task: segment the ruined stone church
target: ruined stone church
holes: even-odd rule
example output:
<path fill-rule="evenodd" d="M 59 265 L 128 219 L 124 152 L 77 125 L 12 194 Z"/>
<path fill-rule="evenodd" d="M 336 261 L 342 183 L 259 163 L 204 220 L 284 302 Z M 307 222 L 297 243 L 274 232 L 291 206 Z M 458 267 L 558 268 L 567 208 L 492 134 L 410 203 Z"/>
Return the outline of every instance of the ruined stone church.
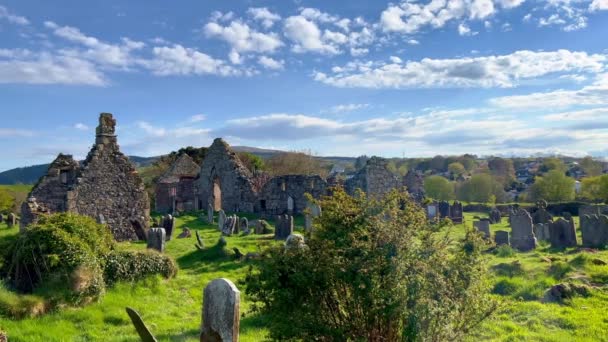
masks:
<path fill-rule="evenodd" d="M 99 120 L 99 125 L 96 130 L 96 140 L 86 159 L 81 165 L 69 155 L 60 154 L 51 164 L 46 175 L 41 178 L 30 193 L 21 210 L 21 225 L 23 230 L 28 224 L 34 223 L 40 215 L 61 212 L 69 212 L 89 216 L 108 226 L 116 240 L 145 240 L 150 220 L 149 216 L 150 206 L 148 196 L 143 182 L 132 163 L 120 150 L 115 132 L 116 121 L 110 113 L 101 113 Z"/>

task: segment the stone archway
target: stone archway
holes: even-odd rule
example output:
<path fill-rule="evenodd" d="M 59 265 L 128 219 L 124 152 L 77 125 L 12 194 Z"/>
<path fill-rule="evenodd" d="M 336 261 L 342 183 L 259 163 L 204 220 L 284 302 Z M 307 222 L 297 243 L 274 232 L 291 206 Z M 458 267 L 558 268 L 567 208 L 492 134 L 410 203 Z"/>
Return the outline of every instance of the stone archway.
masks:
<path fill-rule="evenodd" d="M 213 199 L 212 201 L 213 205 L 215 211 L 218 211 L 222 209 L 222 194 L 220 178 L 216 175 L 213 180 L 213 191 L 212 195 Z"/>

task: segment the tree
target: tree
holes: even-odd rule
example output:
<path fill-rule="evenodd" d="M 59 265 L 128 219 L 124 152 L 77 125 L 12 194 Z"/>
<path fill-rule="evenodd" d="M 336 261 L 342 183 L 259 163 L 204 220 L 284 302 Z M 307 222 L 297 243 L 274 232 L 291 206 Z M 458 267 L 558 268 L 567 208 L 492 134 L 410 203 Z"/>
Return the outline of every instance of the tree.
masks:
<path fill-rule="evenodd" d="M 551 202 L 566 201 L 574 200 L 575 196 L 575 179 L 566 176 L 562 171 L 556 170 L 551 170 L 541 177 L 537 177 L 534 183 L 530 189 L 530 194 L 532 198 L 536 200 L 543 199 Z"/>
<path fill-rule="evenodd" d="M 282 245 L 276 245 L 264 251 L 257 267 L 249 272 L 244 283 L 246 292 L 255 303 L 255 310 L 268 317 L 269 337 L 274 340 L 333 341 L 443 341 L 460 340 L 481 322 L 488 318 L 496 308 L 484 278 L 487 271 L 483 257 L 481 237 L 477 234 L 468 233 L 463 241 L 452 242 L 428 223 L 424 213 L 406 194 L 394 191 L 381 201 L 368 200 L 364 194 L 352 198 L 339 188 L 335 188 L 332 196 L 321 199 L 319 203 L 323 209 L 323 215 L 316 220 L 314 233 L 306 242 L 306 246 L 287 248 Z"/>
<path fill-rule="evenodd" d="M 501 183 L 488 174 L 475 174 L 468 180 L 460 184 L 457 189 L 456 193 L 459 200 L 470 202 L 488 203 L 497 201 L 502 202 L 505 197 L 505 193 Z"/>
<path fill-rule="evenodd" d="M 438 155 L 437 155 L 430 160 L 430 165 L 429 165 L 431 169 L 439 172 L 443 172 L 446 171 L 446 158 L 442 156 Z"/>
<path fill-rule="evenodd" d="M 490 171 L 497 181 L 499 181 L 505 187 L 509 186 L 515 179 L 515 171 L 512 160 L 496 157 L 489 160 L 488 165 Z"/>
<path fill-rule="evenodd" d="M 369 159 L 370 158 L 366 155 L 362 155 L 362 156 L 357 157 L 355 161 L 355 169 L 357 170 L 361 169 L 366 166 L 366 164 Z"/>
<path fill-rule="evenodd" d="M 5 213 L 13 210 L 15 199 L 8 190 L 4 189 L 0 189 L 0 212 L 4 212 Z"/>
<path fill-rule="evenodd" d="M 591 177 L 583 178 L 581 182 L 581 196 L 588 199 L 595 200 L 601 200 L 605 202 L 608 201 L 608 175 L 601 175 L 603 176 Z"/>
<path fill-rule="evenodd" d="M 433 199 L 440 200 L 449 200 L 454 199 L 454 185 L 450 181 L 445 178 L 441 176 L 429 176 L 424 179 L 424 189 L 427 196 Z"/>
<path fill-rule="evenodd" d="M 448 170 L 454 179 L 455 178 L 456 178 L 464 174 L 465 174 L 466 170 L 464 166 L 459 162 L 454 162 L 448 165 Z"/>
<path fill-rule="evenodd" d="M 598 161 L 593 160 L 593 158 L 589 156 L 588 156 L 584 158 L 583 158 L 579 164 L 587 176 L 592 177 L 598 176 L 602 174 L 603 168 L 602 164 Z"/>
<path fill-rule="evenodd" d="M 238 152 L 237 155 L 239 159 L 247 169 L 249 169 L 252 173 L 256 173 L 256 172 L 265 170 L 266 166 L 264 160 L 260 157 L 251 153 L 245 152 Z"/>
<path fill-rule="evenodd" d="M 565 173 L 567 169 L 566 165 L 564 163 L 561 159 L 553 157 L 552 158 L 548 158 L 544 159 L 543 163 L 540 168 L 540 171 L 544 173 L 554 170 L 561 171 L 559 172 Z"/>

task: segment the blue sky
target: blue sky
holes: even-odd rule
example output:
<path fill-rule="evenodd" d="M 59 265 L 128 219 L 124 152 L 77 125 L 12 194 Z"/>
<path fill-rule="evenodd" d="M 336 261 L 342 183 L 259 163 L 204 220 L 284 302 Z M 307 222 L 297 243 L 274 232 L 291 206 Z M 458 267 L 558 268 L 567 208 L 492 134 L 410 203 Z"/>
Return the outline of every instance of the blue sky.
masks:
<path fill-rule="evenodd" d="M 92 143 L 99 112 L 113 112 L 118 121 L 119 142 L 125 154 L 145 156 L 158 155 L 189 145 L 208 146 L 214 137 L 222 136 L 231 144 L 291 150 L 309 150 L 318 155 L 428 156 L 463 153 L 517 155 L 552 153 L 606 156 L 608 136 L 608 0 L 541 0 L 363 1 L 121 1 L 50 1 L 0 0 L 0 170 L 51 161 L 60 151 L 83 159 Z"/>

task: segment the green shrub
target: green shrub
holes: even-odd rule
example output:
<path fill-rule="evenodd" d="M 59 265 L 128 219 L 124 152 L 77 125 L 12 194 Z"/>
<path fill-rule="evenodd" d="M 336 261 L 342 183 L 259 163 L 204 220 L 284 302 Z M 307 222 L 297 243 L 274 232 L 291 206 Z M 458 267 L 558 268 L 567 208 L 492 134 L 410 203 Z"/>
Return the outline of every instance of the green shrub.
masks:
<path fill-rule="evenodd" d="M 487 272 L 482 251 L 483 241 L 477 234 L 468 233 L 463 241 L 453 242 L 429 226 L 424 211 L 405 194 L 394 191 L 381 201 L 367 200 L 364 194 L 353 197 L 349 196 L 341 189 L 332 189 L 333 195 L 319 201 L 324 213 L 315 223 L 315 231 L 306 243 L 308 248 L 286 250 L 283 246 L 274 246 L 264 252 L 256 268 L 250 271 L 244 283 L 246 292 L 256 304 L 256 309 L 268 318 L 269 337 L 274 340 L 335 341 L 405 341 L 422 340 L 437 341 L 460 340 L 495 310 L 495 306 L 484 278 Z"/>
<path fill-rule="evenodd" d="M 114 251 L 107 255 L 105 262 L 104 277 L 107 284 L 111 285 L 119 281 L 137 281 L 153 275 L 161 275 L 167 279 L 175 276 L 178 270 L 177 265 L 173 259 L 167 256 L 151 250 L 144 251 Z"/>
<path fill-rule="evenodd" d="M 507 245 L 500 245 L 494 250 L 494 254 L 498 257 L 504 258 L 511 257 L 515 255 L 515 252 L 511 246 Z"/>

